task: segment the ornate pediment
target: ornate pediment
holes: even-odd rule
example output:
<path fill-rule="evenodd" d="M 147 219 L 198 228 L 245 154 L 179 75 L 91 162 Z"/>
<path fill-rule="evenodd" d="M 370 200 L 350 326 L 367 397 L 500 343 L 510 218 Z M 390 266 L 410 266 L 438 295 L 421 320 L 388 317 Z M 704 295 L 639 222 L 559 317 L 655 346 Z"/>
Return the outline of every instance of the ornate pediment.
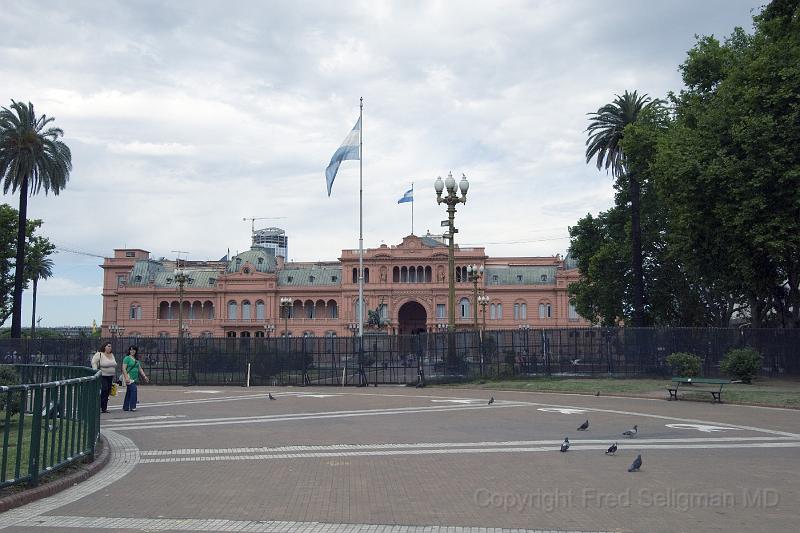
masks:
<path fill-rule="evenodd" d="M 414 235 L 411 235 L 404 237 L 402 243 L 395 248 L 404 249 L 421 249 L 424 245 L 422 239 Z"/>

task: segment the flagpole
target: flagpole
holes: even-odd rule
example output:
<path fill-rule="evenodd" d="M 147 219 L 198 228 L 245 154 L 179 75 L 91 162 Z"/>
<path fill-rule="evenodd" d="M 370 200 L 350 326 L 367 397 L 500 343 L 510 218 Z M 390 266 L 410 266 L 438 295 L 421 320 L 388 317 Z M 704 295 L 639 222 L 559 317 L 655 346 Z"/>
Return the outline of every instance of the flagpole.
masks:
<path fill-rule="evenodd" d="M 358 328 L 359 344 L 361 344 L 361 338 L 363 335 L 363 280 L 364 273 L 363 266 L 363 96 L 360 99 L 360 115 L 359 122 L 361 126 L 359 130 L 359 267 L 358 276 L 359 288 L 358 315 L 359 313 Z"/>
<path fill-rule="evenodd" d="M 412 202 L 411 215 L 411 235 L 414 235 L 414 206 L 413 193 L 414 185 L 412 181 L 412 188 L 411 186 L 412 195 L 412 199 L 411 204 Z"/>

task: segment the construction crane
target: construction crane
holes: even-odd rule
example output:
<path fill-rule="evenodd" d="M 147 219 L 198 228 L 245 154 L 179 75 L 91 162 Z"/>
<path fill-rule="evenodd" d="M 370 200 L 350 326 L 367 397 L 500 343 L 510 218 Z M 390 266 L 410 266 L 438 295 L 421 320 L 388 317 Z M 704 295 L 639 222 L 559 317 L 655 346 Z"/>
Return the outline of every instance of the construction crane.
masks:
<path fill-rule="evenodd" d="M 60 246 L 56 246 L 56 252 L 64 252 L 93 257 L 101 258 L 105 259 L 105 257 L 101 255 L 96 254 L 77 250 L 64 247 Z"/>
<path fill-rule="evenodd" d="M 268 219 L 273 220 L 280 219 L 284 219 L 288 218 L 284 216 L 281 216 L 277 217 L 245 217 L 241 220 L 246 221 L 251 221 L 251 234 L 255 234 L 254 224 L 256 220 L 266 220 Z"/>

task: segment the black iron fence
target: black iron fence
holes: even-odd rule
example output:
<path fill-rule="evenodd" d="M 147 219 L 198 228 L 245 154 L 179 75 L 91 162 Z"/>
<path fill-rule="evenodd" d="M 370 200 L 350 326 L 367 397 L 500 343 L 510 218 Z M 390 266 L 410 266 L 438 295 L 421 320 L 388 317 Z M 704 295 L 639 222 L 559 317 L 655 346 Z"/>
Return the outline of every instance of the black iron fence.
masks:
<path fill-rule="evenodd" d="M 730 349 L 750 346 L 763 355 L 762 375 L 775 377 L 800 374 L 800 329 L 612 328 L 547 328 L 479 332 L 433 333 L 405 336 L 365 335 L 362 344 L 354 337 L 268 338 L 141 338 L 0 340 L 0 356 L 11 362 L 87 365 L 101 342 L 111 341 L 119 363 L 130 344 L 138 345 L 142 364 L 154 384 L 203 385 L 245 384 L 258 385 L 298 385 L 407 384 L 423 379 L 427 381 L 455 381 L 482 377 L 554 375 L 559 376 L 626 376 L 667 375 L 666 357 L 673 352 L 691 352 L 703 359 L 702 375 L 710 377 L 719 375 L 720 361 Z"/>

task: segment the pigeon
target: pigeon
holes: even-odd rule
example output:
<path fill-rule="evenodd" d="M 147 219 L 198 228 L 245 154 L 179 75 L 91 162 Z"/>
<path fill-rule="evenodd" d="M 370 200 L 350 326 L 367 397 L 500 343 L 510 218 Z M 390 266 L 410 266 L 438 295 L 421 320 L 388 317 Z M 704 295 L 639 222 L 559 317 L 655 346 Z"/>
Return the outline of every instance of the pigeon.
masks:
<path fill-rule="evenodd" d="M 634 425 L 632 429 L 623 432 L 623 435 L 626 436 L 630 438 L 635 438 L 638 432 L 638 426 Z"/>
<path fill-rule="evenodd" d="M 570 446 L 570 443 L 568 438 L 565 438 L 564 442 L 561 444 L 560 451 L 563 452 L 567 452 Z"/>
<path fill-rule="evenodd" d="M 596 396 L 600 397 L 598 396 L 600 396 L 600 391 L 597 391 L 595 395 Z"/>
<path fill-rule="evenodd" d="M 613 445 L 611 445 L 605 453 L 608 455 L 609 454 L 614 456 L 618 448 L 616 441 Z"/>
<path fill-rule="evenodd" d="M 584 431 L 588 429 L 589 425 L 589 421 L 587 420 L 576 429 L 579 431 Z"/>
<path fill-rule="evenodd" d="M 270 393 L 268 393 L 268 396 L 269 400 L 276 400 L 276 398 Z"/>
<path fill-rule="evenodd" d="M 492 405 L 495 401 L 494 397 L 492 396 L 488 402 L 488 405 Z"/>
<path fill-rule="evenodd" d="M 637 455 L 637 457 L 631 465 L 628 470 L 628 472 L 635 472 L 639 471 L 642 465 L 642 459 L 641 455 Z"/>

